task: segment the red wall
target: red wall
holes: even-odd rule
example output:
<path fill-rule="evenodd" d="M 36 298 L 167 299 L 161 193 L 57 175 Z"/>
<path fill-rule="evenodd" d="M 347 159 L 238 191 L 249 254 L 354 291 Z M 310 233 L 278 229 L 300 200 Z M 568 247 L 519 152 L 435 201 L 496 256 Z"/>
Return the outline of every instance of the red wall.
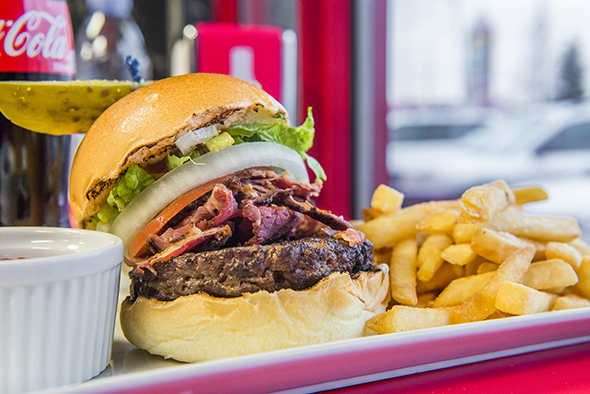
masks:
<path fill-rule="evenodd" d="M 300 0 L 298 27 L 300 85 L 300 98 L 298 106 L 301 119 L 309 106 L 313 107 L 313 112 L 316 123 L 316 133 L 314 146 L 308 153 L 314 157 L 321 163 L 327 174 L 327 178 L 317 205 L 321 208 L 331 210 L 335 213 L 350 218 L 352 214 L 351 108 L 351 5 L 349 0 Z"/>

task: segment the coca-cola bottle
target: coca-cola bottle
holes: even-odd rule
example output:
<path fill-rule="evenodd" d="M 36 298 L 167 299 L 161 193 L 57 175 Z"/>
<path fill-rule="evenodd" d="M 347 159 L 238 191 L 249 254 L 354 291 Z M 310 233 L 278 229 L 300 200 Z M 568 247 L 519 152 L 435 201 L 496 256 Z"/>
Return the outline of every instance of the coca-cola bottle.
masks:
<path fill-rule="evenodd" d="M 70 136 L 53 136 L 27 130 L 13 124 L 0 113 L 0 226 L 27 225 L 68 226 L 67 185 L 68 181 Z M 66 1 L 52 0 L 11 0 L 0 2 L 0 80 L 24 80 L 33 81 L 56 80 L 72 80 L 75 75 L 75 52 L 69 8 Z"/>

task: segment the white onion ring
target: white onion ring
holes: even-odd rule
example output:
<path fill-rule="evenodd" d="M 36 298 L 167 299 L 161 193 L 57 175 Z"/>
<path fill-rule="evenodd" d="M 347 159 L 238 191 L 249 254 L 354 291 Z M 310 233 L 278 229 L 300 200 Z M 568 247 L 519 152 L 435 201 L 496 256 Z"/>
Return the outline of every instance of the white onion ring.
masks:
<path fill-rule="evenodd" d="M 139 196 L 129 203 L 117 217 L 112 224 L 109 231 L 122 239 L 125 246 L 125 254 L 129 244 L 136 234 L 167 206 L 183 194 L 200 185 L 215 179 L 252 167 L 273 167 L 289 171 L 291 178 L 301 182 L 310 183 L 305 165 L 299 153 L 281 144 L 265 142 L 251 142 L 231 146 L 220 150 L 214 153 L 209 153 L 187 162 L 164 175 L 144 190 Z"/>
<path fill-rule="evenodd" d="M 195 130 L 192 130 L 188 132 L 181 137 L 177 139 L 175 143 L 183 155 L 188 155 L 197 145 L 206 143 L 208 141 L 219 134 L 219 129 L 218 131 L 217 125 L 212 125 L 206 127 Z"/>

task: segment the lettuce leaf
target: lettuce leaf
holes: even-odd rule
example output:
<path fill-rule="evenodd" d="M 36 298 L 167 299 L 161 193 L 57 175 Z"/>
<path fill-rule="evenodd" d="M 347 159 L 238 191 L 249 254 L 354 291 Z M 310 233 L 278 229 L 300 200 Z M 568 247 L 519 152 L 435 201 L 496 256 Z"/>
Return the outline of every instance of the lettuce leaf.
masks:
<path fill-rule="evenodd" d="M 172 155 L 168 154 L 167 161 L 167 167 L 169 171 L 171 170 L 179 167 L 187 161 L 191 159 L 190 156 L 184 156 L 178 157 L 180 156 Z"/>
<path fill-rule="evenodd" d="M 202 155 L 204 153 L 198 150 L 196 150 L 185 156 L 178 156 L 168 153 L 167 160 L 167 165 L 168 171 L 170 171 L 178 167 L 179 167 L 187 161 L 194 159 Z"/>
<path fill-rule="evenodd" d="M 327 179 L 326 173 L 320 164 L 318 160 L 317 160 L 311 156 L 304 152 L 302 156 L 306 162 L 309 168 L 313 171 L 316 176 L 315 182 L 320 183 L 321 183 Z"/>
<path fill-rule="evenodd" d="M 118 214 L 122 210 L 147 187 L 152 184 L 155 180 L 152 176 L 136 164 L 131 164 L 121 179 L 117 184 L 110 192 L 107 198 L 107 202 L 96 215 L 92 219 L 96 225 L 100 222 L 107 223 L 113 220 Z"/>
<path fill-rule="evenodd" d="M 245 125 L 238 125 L 230 128 L 226 131 L 235 139 L 236 143 L 260 141 L 280 143 L 298 152 L 316 176 L 315 182 L 321 183 L 326 180 L 326 175 L 323 169 L 317 160 L 305 153 L 312 147 L 315 133 L 313 116 L 311 107 L 309 107 L 307 117 L 305 121 L 301 126 L 295 127 L 289 126 L 280 121 L 270 124 L 263 124 L 257 123 Z"/>

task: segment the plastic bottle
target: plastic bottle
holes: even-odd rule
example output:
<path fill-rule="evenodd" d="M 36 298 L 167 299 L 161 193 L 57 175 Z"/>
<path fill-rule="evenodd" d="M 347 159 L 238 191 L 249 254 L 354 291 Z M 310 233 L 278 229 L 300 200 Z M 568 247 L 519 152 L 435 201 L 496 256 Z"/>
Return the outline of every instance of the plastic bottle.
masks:
<path fill-rule="evenodd" d="M 78 79 L 106 79 L 133 80 L 125 60 L 130 56 L 138 62 L 139 76 L 145 79 L 151 79 L 151 63 L 147 53 L 143 35 L 131 14 L 133 4 L 132 0 L 86 0 L 88 13 L 75 35 L 76 49 L 77 73 Z"/>

